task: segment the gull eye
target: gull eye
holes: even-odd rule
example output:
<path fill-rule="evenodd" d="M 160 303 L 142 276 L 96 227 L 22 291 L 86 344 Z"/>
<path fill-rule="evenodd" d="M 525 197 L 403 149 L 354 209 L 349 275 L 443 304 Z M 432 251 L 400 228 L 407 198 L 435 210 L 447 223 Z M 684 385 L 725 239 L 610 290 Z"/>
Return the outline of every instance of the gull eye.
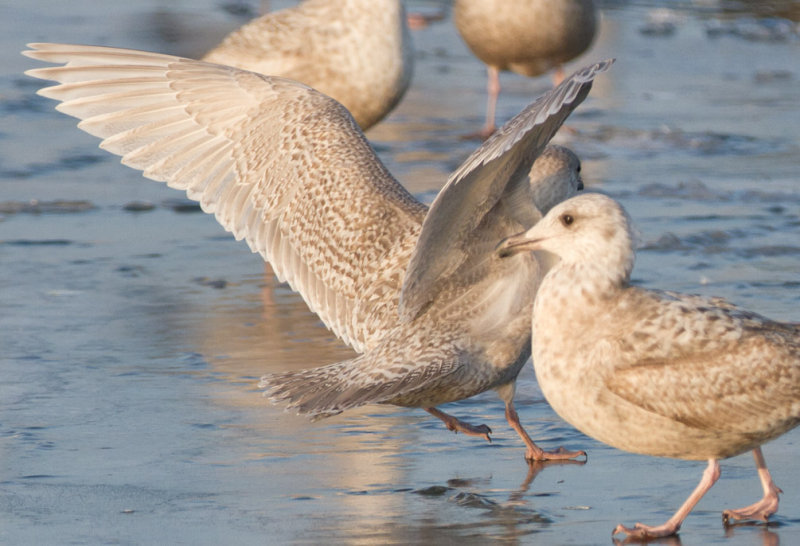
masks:
<path fill-rule="evenodd" d="M 561 221 L 563 225 L 568 227 L 569 226 L 574 222 L 574 218 L 572 215 L 568 214 L 563 214 L 560 218 Z"/>
<path fill-rule="evenodd" d="M 579 164 L 576 169 L 578 173 L 580 173 L 582 168 L 583 167 Z"/>

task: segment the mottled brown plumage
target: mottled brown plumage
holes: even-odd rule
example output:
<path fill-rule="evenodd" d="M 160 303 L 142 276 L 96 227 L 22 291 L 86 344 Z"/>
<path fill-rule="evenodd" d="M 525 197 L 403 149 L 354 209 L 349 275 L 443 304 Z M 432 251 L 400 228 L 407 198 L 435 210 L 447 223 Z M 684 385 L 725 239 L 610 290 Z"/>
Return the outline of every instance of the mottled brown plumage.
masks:
<path fill-rule="evenodd" d="M 628 216 L 617 202 L 598 194 L 587 194 L 562 202 L 528 232 L 508 239 L 500 247 L 500 254 L 513 255 L 525 250 L 545 250 L 560 257 L 542 281 L 534 308 L 532 335 L 534 368 L 542 391 L 555 412 L 583 432 L 614 447 L 637 453 L 686 459 L 709 460 L 709 467 L 695 493 L 666 524 L 654 528 L 638 524 L 633 530 L 619 525 L 616 531 L 643 538 L 675 534 L 686 515 L 719 476 L 718 460 L 753 450 L 766 497 L 749 509 L 726 511 L 724 517 L 765 519 L 777 509 L 779 489 L 771 482 L 759 446 L 800 424 L 800 326 L 776 322 L 736 307 L 719 299 L 642 289 L 628 284 L 634 260 L 633 237 Z"/>
<path fill-rule="evenodd" d="M 295 288 L 332 331 L 363 355 L 348 361 L 310 370 L 265 376 L 261 385 L 271 388 L 272 396 L 313 417 L 322 417 L 368 403 L 385 403 L 426 408 L 455 430 L 488 437 L 488 427 L 472 427 L 432 408 L 437 405 L 496 388 L 506 403 L 507 419 L 528 445 L 527 458 L 566 457 L 572 454 L 542 452 L 523 432 L 512 403 L 516 376 L 530 354 L 530 314 L 539 274 L 538 262 L 529 254 L 501 261 L 492 250 L 501 239 L 534 224 L 549 207 L 575 193 L 580 183 L 578 158 L 566 148 L 544 147 L 568 115 L 585 97 L 595 76 L 609 67 L 609 61 L 582 70 L 527 108 L 479 149 L 453 174 L 428 211 L 387 172 L 346 110 L 332 99 L 300 83 L 209 63 L 131 50 L 36 43 L 26 55 L 65 66 L 29 70 L 30 75 L 63 83 L 38 92 L 61 101 L 58 110 L 83 119 L 79 127 L 103 139 L 102 147 L 122 156 L 122 162 L 172 187 L 184 190 L 231 232 L 270 262 L 276 274 Z"/>
<path fill-rule="evenodd" d="M 273 76 L 281 76 L 304 83 L 342 103 L 350 112 L 364 131 L 381 120 L 398 104 L 410 84 L 413 64 L 413 49 L 404 10 L 400 0 L 306 0 L 299 5 L 263 15 L 230 34 L 217 46 L 204 56 L 203 60 Z"/>

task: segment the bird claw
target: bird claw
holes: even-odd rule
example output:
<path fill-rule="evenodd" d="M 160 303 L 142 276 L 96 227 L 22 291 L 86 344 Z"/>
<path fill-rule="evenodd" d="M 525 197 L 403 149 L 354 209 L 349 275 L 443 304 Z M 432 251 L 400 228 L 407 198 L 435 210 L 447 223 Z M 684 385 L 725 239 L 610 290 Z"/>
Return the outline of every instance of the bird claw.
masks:
<path fill-rule="evenodd" d="M 723 525 L 732 525 L 736 523 L 730 520 L 740 521 L 745 520 L 758 521 L 767 522 L 770 516 L 777 512 L 779 501 L 779 494 L 784 492 L 781 489 L 773 485 L 769 493 L 764 496 L 761 500 L 749 506 L 739 509 L 729 509 L 722 512 Z"/>
<path fill-rule="evenodd" d="M 445 414 L 439 418 L 441 418 L 447 428 L 455 433 L 461 432 L 467 435 L 482 437 L 483 438 L 490 443 L 492 442 L 490 435 L 492 432 L 491 428 L 484 424 L 476 426 L 464 422 L 450 415 Z"/>
<path fill-rule="evenodd" d="M 484 424 L 474 426 L 457 420 L 457 424 L 451 427 L 448 423 L 448 428 L 456 433 L 461 432 L 468 435 L 481 437 L 485 439 L 487 442 L 492 443 L 490 435 L 492 432 L 491 428 Z"/>
<path fill-rule="evenodd" d="M 626 535 L 626 539 L 639 540 L 645 540 L 668 537 L 677 534 L 680 526 L 675 526 L 667 524 L 654 527 L 648 526 L 638 522 L 631 528 L 619 524 L 615 527 L 612 533 L 612 538 L 618 534 L 622 534 Z"/>
<path fill-rule="evenodd" d="M 575 459 L 581 456 L 585 458 L 584 462 L 589 459 L 586 452 L 582 450 L 576 451 L 567 451 L 564 447 L 560 447 L 553 451 L 546 451 L 539 449 L 538 451 L 531 449 L 527 451 L 525 456 L 526 460 L 533 462 L 546 461 L 569 460 Z"/>

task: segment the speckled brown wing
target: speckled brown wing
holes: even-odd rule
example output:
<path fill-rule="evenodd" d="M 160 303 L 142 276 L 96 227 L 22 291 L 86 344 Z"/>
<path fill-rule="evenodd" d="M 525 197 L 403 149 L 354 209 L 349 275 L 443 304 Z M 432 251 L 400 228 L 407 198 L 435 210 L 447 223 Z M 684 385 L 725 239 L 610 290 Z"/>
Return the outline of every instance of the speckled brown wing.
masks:
<path fill-rule="evenodd" d="M 641 291 L 635 305 L 642 310 L 638 321 L 627 325 L 624 336 L 617 340 L 623 362 L 618 363 L 605 383 L 612 393 L 642 408 L 698 429 L 734 432 L 743 435 L 753 434 L 756 441 L 767 430 L 771 438 L 800 423 L 800 331 L 796 326 L 777 323 L 727 304 L 723 307 L 715 307 L 716 300 L 693 296 L 678 299 L 676 294 Z M 649 305 L 641 306 L 647 298 Z"/>
<path fill-rule="evenodd" d="M 404 279 L 401 300 L 401 316 L 407 321 L 413 320 L 442 289 L 460 269 L 469 273 L 473 268 L 470 259 L 486 260 L 485 249 L 476 249 L 473 242 L 481 239 L 480 231 L 492 231 L 496 227 L 490 222 L 485 222 L 486 216 L 502 198 L 508 200 L 507 214 L 497 217 L 505 220 L 510 216 L 524 225 L 532 225 L 541 216 L 530 203 L 516 197 L 533 163 L 568 116 L 585 98 L 591 89 L 593 79 L 611 66 L 614 60 L 607 60 L 579 70 L 555 88 L 535 101 L 497 131 L 454 172 L 432 204 Z"/>
<path fill-rule="evenodd" d="M 403 273 L 426 210 L 385 169 L 346 110 L 336 101 L 296 82 L 184 58 L 123 49 L 53 44 L 32 44 L 25 55 L 39 60 L 66 65 L 27 71 L 29 76 L 61 82 L 38 93 L 63 102 L 56 109 L 83 120 L 78 127 L 104 140 L 100 147 L 121 156 L 123 163 L 174 188 L 184 190 L 238 239 L 244 238 L 254 252 L 259 252 L 339 337 L 361 352 L 373 345 L 386 329 L 397 324 L 397 300 Z"/>

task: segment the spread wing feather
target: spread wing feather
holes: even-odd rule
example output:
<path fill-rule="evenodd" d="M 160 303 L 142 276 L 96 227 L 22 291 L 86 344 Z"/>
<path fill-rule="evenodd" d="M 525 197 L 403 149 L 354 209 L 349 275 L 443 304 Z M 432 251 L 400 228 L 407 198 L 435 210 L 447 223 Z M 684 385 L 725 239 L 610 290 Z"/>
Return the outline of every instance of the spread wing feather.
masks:
<path fill-rule="evenodd" d="M 63 66 L 34 69 L 26 74 L 61 84 L 39 90 L 39 94 L 60 101 L 57 110 L 81 119 L 79 128 L 104 140 L 100 147 L 121 156 L 124 164 L 142 171 L 145 176 L 186 192 L 238 239 L 245 239 L 253 251 L 260 253 L 339 337 L 361 352 L 373 345 L 383 332 L 397 323 L 397 301 L 402 275 L 426 210 L 386 170 L 342 105 L 304 85 L 281 78 L 265 76 L 228 67 L 166 55 L 114 48 L 55 44 L 32 44 L 26 56 Z"/>

